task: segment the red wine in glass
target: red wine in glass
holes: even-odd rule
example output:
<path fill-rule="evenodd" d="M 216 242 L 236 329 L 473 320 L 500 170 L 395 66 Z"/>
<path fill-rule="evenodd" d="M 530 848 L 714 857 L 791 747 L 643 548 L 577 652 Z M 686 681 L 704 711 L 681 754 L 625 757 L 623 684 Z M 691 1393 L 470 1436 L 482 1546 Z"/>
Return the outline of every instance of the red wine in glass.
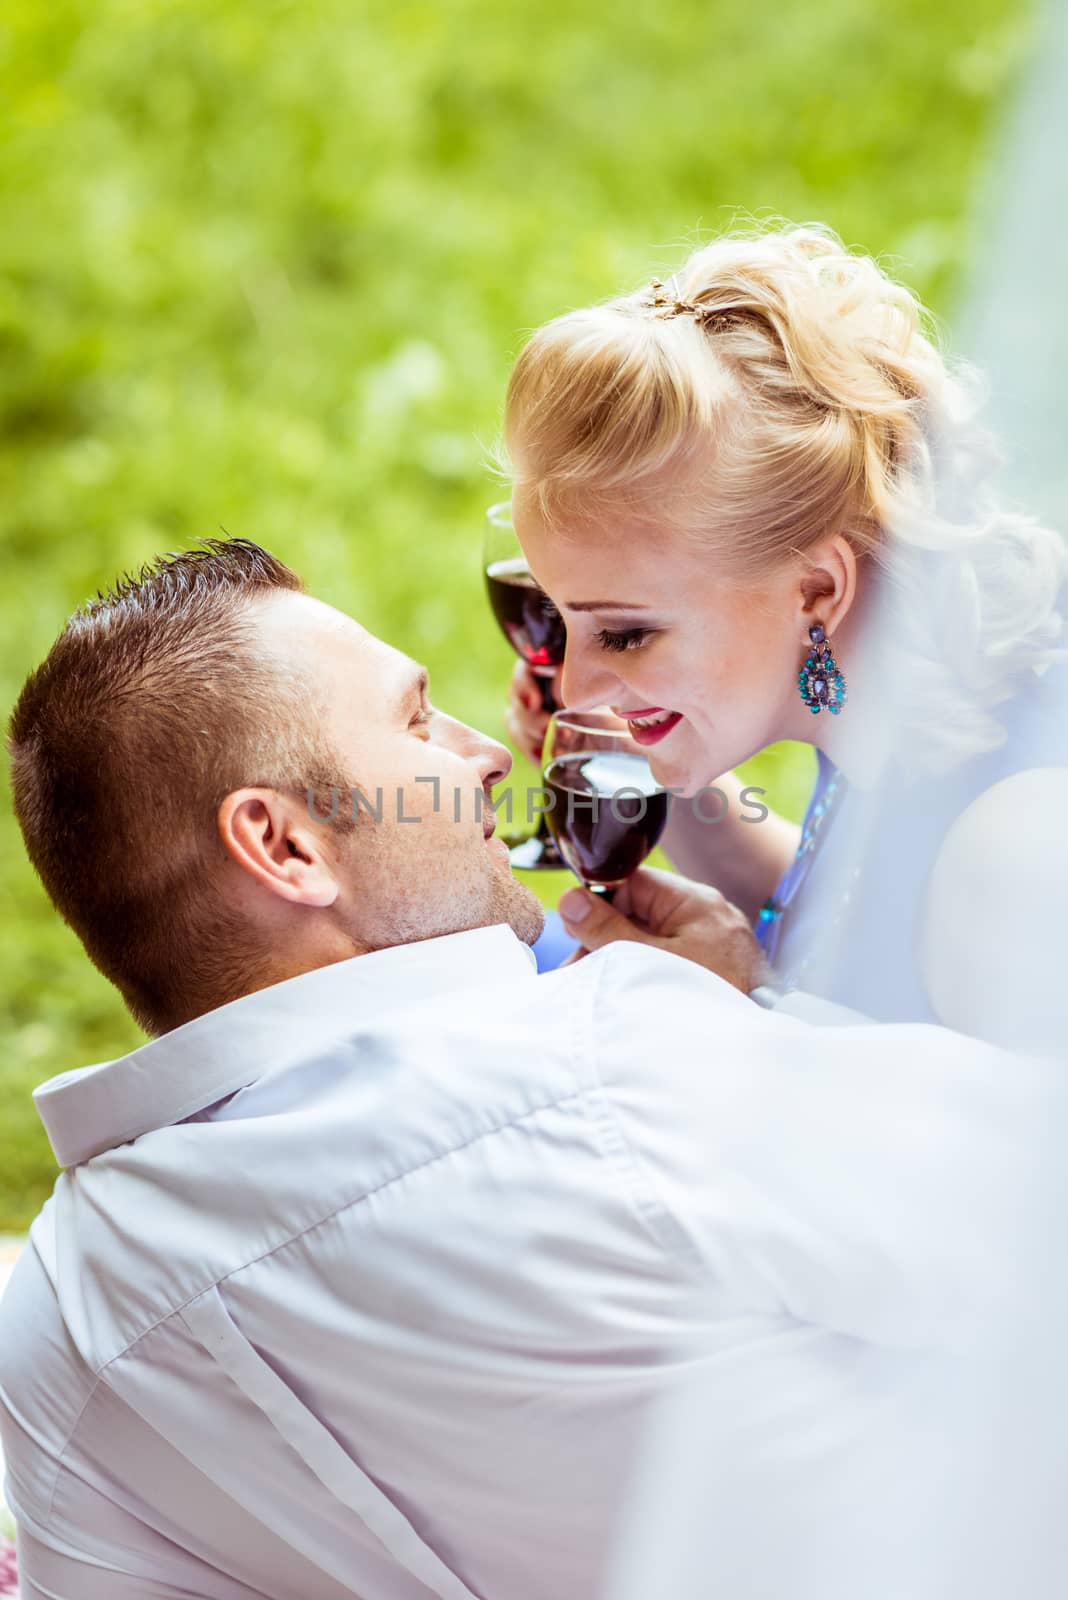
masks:
<path fill-rule="evenodd" d="M 548 815 L 549 827 L 567 864 L 586 885 L 617 886 L 639 867 L 658 841 L 668 818 L 668 794 L 655 784 L 646 761 L 640 757 L 589 753 L 564 756 L 547 764 L 543 780 L 555 802 Z"/>
<path fill-rule="evenodd" d="M 552 711 L 556 706 L 551 687 L 552 676 L 563 661 L 566 645 L 566 629 L 560 614 L 534 580 L 523 557 L 508 557 L 490 563 L 486 570 L 486 581 L 491 605 L 502 632 L 540 680 L 545 709 Z"/>
<path fill-rule="evenodd" d="M 563 662 L 566 645 L 566 631 L 562 618 L 532 576 L 512 525 L 510 504 L 506 502 L 488 508 L 483 563 L 488 595 L 498 625 L 516 653 L 528 664 L 538 681 L 544 710 L 552 712 L 557 708 L 551 681 L 557 669 Z M 510 848 L 512 866 L 524 870 L 558 870 L 565 865 L 553 841 L 542 812 L 535 832 Z"/>
<path fill-rule="evenodd" d="M 562 857 L 585 885 L 609 894 L 638 868 L 657 843 L 667 821 L 669 797 L 653 775 L 645 755 L 620 719 L 607 710 L 586 712 L 560 711 L 551 720 L 545 743 L 544 783 L 554 802 L 546 817 Z"/>

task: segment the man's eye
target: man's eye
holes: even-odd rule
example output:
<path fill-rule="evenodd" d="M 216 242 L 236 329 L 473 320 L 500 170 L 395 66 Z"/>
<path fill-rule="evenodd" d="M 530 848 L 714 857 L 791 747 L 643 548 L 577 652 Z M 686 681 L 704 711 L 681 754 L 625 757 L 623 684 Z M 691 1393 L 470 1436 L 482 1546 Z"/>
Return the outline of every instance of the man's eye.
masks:
<path fill-rule="evenodd" d="M 596 634 L 596 640 L 602 649 L 621 652 L 630 649 L 637 649 L 642 646 L 652 630 L 643 628 L 637 628 L 618 632 L 602 630 Z"/>

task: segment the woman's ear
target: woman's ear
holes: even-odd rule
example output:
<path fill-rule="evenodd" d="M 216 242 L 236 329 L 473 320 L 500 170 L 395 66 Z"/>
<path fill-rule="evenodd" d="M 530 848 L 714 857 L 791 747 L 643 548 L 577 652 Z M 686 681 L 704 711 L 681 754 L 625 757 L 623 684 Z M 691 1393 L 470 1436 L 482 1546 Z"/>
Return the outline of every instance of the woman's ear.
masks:
<path fill-rule="evenodd" d="M 829 636 L 838 631 L 853 605 L 857 586 L 857 558 L 852 546 L 844 537 L 839 535 L 823 542 L 807 553 L 799 584 L 802 620 L 806 627 L 819 620 Z"/>
<path fill-rule="evenodd" d="M 311 818 L 293 798 L 269 789 L 245 788 L 227 795 L 220 806 L 216 820 L 220 838 L 230 858 L 266 890 L 296 905 L 323 908 L 334 904 L 340 889 L 326 848 L 327 826 Z"/>

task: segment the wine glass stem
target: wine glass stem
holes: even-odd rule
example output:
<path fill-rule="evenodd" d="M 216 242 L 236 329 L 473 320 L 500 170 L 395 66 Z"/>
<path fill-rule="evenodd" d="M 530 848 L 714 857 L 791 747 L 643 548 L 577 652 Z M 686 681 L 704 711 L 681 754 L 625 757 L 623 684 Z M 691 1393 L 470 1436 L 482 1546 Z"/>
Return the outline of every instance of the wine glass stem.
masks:
<path fill-rule="evenodd" d="M 556 701 L 553 689 L 553 676 L 548 674 L 536 674 L 543 710 L 551 714 L 559 708 Z M 540 816 L 534 836 L 537 840 L 548 841 L 551 837 L 547 821 L 547 814 L 543 811 Z"/>
<path fill-rule="evenodd" d="M 543 710 L 551 714 L 559 709 L 553 690 L 553 675 L 536 674 L 541 696 Z"/>

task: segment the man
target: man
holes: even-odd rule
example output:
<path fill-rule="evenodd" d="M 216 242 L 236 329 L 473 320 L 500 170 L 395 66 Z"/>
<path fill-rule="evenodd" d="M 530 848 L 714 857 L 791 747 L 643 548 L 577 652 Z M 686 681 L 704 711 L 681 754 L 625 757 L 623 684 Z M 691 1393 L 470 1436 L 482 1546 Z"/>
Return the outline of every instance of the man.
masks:
<path fill-rule="evenodd" d="M 950 1035 L 923 1061 L 929 1028 L 817 1028 L 747 998 L 764 975 L 742 918 L 710 891 L 706 910 L 724 977 L 663 951 L 616 943 L 566 970 L 536 977 L 529 950 L 542 916 L 494 838 L 489 790 L 510 768 L 504 749 L 433 708 L 417 665 L 302 590 L 293 574 L 257 546 L 238 540 L 162 561 L 76 614 L 21 696 L 10 726 L 15 802 L 28 850 L 56 906 L 153 1038 L 125 1058 L 55 1077 L 35 1097 L 63 1168 L 0 1310 L 0 1416 L 26 1596 L 94 1600 L 152 1597 L 569 1600 L 607 1594 L 653 1410 L 699 1379 L 709 1435 L 728 1440 L 754 1502 L 796 1480 L 826 1506 L 869 1458 L 870 1436 L 930 1392 L 931 1358 L 958 1350 L 996 1310 L 1036 1140 L 1056 1108 L 1038 1064 L 1009 1073 L 999 1052 Z M 669 947 L 673 936 L 670 882 L 650 875 L 632 893 Z M 732 1597 L 763 1594 L 759 1546 L 743 1572 L 731 1554 Z M 926 1494 L 929 1452 L 909 1465 Z M 710 1547 L 731 1550 L 729 1523 Z"/>

